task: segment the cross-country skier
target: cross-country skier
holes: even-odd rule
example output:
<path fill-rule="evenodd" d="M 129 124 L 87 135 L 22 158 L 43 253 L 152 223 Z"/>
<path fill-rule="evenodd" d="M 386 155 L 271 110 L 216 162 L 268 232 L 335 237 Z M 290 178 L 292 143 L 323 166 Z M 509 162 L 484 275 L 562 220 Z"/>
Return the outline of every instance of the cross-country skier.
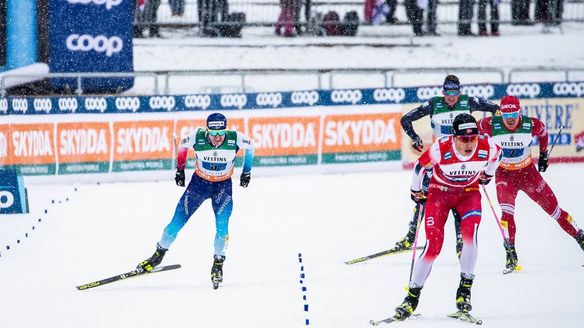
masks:
<path fill-rule="evenodd" d="M 478 184 L 488 184 L 495 173 L 501 157 L 501 149 L 492 139 L 485 135 L 479 136 L 476 120 L 472 115 L 464 113 L 456 116 L 452 124 L 454 135 L 438 139 L 421 156 L 415 165 L 411 187 L 411 197 L 417 203 L 425 203 L 425 231 L 427 240 L 424 250 L 414 265 L 407 295 L 402 304 L 396 308 L 395 320 L 403 320 L 412 315 L 418 304 L 421 290 L 443 245 L 444 227 L 450 210 L 456 210 L 461 216 L 460 230 L 464 244 L 460 258 L 461 279 L 456 295 L 456 305 L 459 310 L 466 313 L 472 309 L 470 299 L 478 250 L 477 233 L 481 218 L 481 195 Z M 422 185 L 426 169 L 433 169 L 433 174 L 430 180 L 427 197 Z"/>
<path fill-rule="evenodd" d="M 515 202 L 518 192 L 522 191 L 534 201 L 559 224 L 564 231 L 575 238 L 584 251 L 584 231 L 578 227 L 570 215 L 559 206 L 556 196 L 539 172 L 545 172 L 548 166 L 548 135 L 544 123 L 537 118 L 521 115 L 520 100 L 514 96 L 505 96 L 500 101 L 501 114 L 479 120 L 479 128 L 481 132 L 493 137 L 496 143 L 502 147 L 503 153 L 501 164 L 496 172 L 496 187 L 497 195 L 502 211 L 501 225 L 505 234 L 506 266 L 508 272 L 514 271 L 517 267 L 517 255 L 515 247 L 515 241 L 516 227 L 514 218 Z M 539 140 L 539 155 L 538 168 L 537 170 L 532 159 L 530 146 L 534 136 Z"/>
<path fill-rule="evenodd" d="M 469 96 L 461 93 L 461 85 L 458 78 L 454 75 L 448 75 L 445 79 L 443 85 L 442 97 L 434 97 L 406 114 L 401 119 L 401 124 L 403 129 L 412 140 L 412 146 L 417 152 L 422 152 L 423 146 L 423 142 L 419 135 L 414 131 L 412 123 L 426 116 L 430 116 L 432 131 L 435 139 L 445 136 L 452 135 L 452 124 L 453 120 L 458 114 L 479 111 L 494 113 L 499 109 L 498 105 L 481 98 Z M 399 249 L 408 249 L 413 243 L 417 226 L 418 209 L 420 205 L 416 205 L 413 216 L 409 224 L 408 233 L 404 238 L 397 242 L 394 248 Z M 456 211 L 452 211 L 455 221 L 457 242 L 456 249 L 459 257 L 462 245 L 462 240 L 459 227 L 460 217 Z M 432 172 L 429 170 L 427 175 L 424 180 L 424 189 L 427 189 Z"/>
<path fill-rule="evenodd" d="M 208 116 L 206 123 L 207 127 L 192 132 L 182 140 L 177 156 L 177 169 L 175 177 L 176 185 L 185 187 L 185 169 L 188 149 L 193 148 L 196 156 L 195 171 L 184 193 L 178 202 L 172 219 L 166 227 L 153 255 L 139 264 L 136 269 L 143 271 L 149 271 L 160 264 L 166 252 L 174 241 L 180 231 L 192 215 L 206 199 L 211 199 L 216 223 L 216 233 L 214 241 L 214 258 L 211 275 L 211 279 L 215 289 L 223 279 L 222 267 L 225 260 L 225 253 L 228 241 L 228 225 L 233 206 L 232 195 L 232 177 L 236 155 L 240 149 L 245 149 L 243 168 L 240 178 L 240 186 L 246 188 L 250 182 L 254 148 L 250 139 L 247 135 L 235 130 L 227 130 L 227 121 L 224 115 L 216 112 Z"/>

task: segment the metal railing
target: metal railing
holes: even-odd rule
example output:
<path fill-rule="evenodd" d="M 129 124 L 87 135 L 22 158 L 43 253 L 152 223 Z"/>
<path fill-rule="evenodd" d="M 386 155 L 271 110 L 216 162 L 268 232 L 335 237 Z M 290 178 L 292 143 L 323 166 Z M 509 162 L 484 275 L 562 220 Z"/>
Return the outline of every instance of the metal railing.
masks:
<path fill-rule="evenodd" d="M 382 85 L 375 87 L 404 87 L 396 82 L 396 78 L 408 75 L 455 74 L 487 74 L 495 76 L 497 81 L 490 81 L 494 83 L 505 83 L 514 82 L 518 74 L 550 72 L 560 74 L 566 82 L 576 79 L 584 80 L 584 67 L 556 67 L 536 66 L 519 68 L 477 67 L 407 68 L 363 68 L 353 69 L 341 68 L 319 69 L 286 69 L 282 68 L 250 69 L 199 70 L 177 71 L 144 71 L 120 73 L 106 72 L 91 73 L 87 72 L 69 73 L 27 74 L 6 74 L 0 76 L 0 96 L 4 97 L 7 93 L 6 80 L 16 78 L 36 78 L 41 79 L 64 78 L 72 78 L 76 80 L 75 89 L 70 91 L 77 95 L 86 94 L 84 87 L 84 79 L 95 78 L 110 78 L 131 77 L 135 78 L 144 77 L 153 82 L 146 88 L 138 89 L 134 88 L 124 92 L 124 94 L 152 94 L 157 95 L 174 93 L 171 87 L 173 78 L 196 77 L 225 76 L 238 77 L 240 92 L 248 92 L 252 91 L 247 81 L 248 77 L 255 76 L 264 77 L 276 75 L 282 75 L 285 80 L 291 75 L 309 75 L 315 77 L 318 89 L 331 89 L 344 87 L 335 84 L 335 77 L 343 75 L 382 75 L 383 79 Z M 274 86 L 274 91 L 283 91 Z M 573 76 L 580 71 L 580 77 Z M 556 76 L 551 81 L 559 81 Z M 531 82 L 542 82 L 537 80 Z"/>

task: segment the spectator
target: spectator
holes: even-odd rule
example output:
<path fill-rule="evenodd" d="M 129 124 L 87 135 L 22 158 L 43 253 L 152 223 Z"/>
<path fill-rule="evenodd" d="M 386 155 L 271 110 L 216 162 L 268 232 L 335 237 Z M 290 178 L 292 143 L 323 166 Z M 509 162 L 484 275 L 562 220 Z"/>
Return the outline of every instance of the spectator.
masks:
<path fill-rule="evenodd" d="M 184 12 L 185 4 L 185 0 L 169 0 L 169 5 L 171 9 L 171 12 L 172 16 L 183 16 Z"/>
<path fill-rule="evenodd" d="M 386 3 L 388 7 L 388 11 L 386 15 L 386 22 L 390 24 L 395 24 L 399 23 L 398 19 L 395 16 L 396 10 L 398 5 L 397 0 L 386 0 Z"/>
<path fill-rule="evenodd" d="M 512 25 L 531 25 L 534 23 L 530 21 L 529 15 L 530 9 L 530 0 L 511 0 L 511 5 Z M 543 0 L 548 1 L 550 0 Z"/>
<path fill-rule="evenodd" d="M 203 36 L 212 37 L 216 37 L 220 36 L 220 33 L 218 23 L 225 20 L 229 12 L 227 0 L 197 0 L 197 11 L 202 33 Z"/>
<path fill-rule="evenodd" d="M 563 8 L 563 4 L 564 0 L 536 0 L 535 15 L 535 21 L 549 24 L 560 25 L 562 20 Z"/>
<path fill-rule="evenodd" d="M 300 33 L 300 26 L 298 23 L 301 9 L 302 5 L 301 0 L 280 0 L 280 4 L 281 12 L 275 25 L 275 33 L 278 35 L 282 35 L 288 37 L 292 37 Z"/>
<path fill-rule="evenodd" d="M 489 22 L 486 17 L 486 13 L 487 3 L 490 7 L 490 16 L 491 36 L 499 36 L 499 8 L 500 0 L 479 0 L 478 19 L 479 17 L 479 36 L 488 36 L 487 26 L 487 22 Z"/>
<path fill-rule="evenodd" d="M 474 9 L 474 4 L 475 4 L 474 0 L 460 0 L 459 5 L 459 12 L 458 31 L 458 35 L 463 36 L 474 36 L 471 30 L 471 23 L 473 19 Z"/>
<path fill-rule="evenodd" d="M 162 36 L 159 30 L 159 26 L 155 25 L 157 21 L 157 12 L 160 5 L 160 0 L 136 0 L 135 13 L 135 23 L 133 32 L 135 38 L 144 38 L 144 31 L 147 27 L 149 30 L 149 36 L 155 38 L 161 38 Z"/>
<path fill-rule="evenodd" d="M 424 12 L 425 8 L 428 11 L 427 16 L 427 35 L 438 35 L 436 28 L 437 27 L 436 20 L 436 12 L 438 0 L 405 0 L 406 13 L 409 20 L 412 25 L 415 36 L 423 36 L 424 34 L 422 28 L 424 17 Z"/>

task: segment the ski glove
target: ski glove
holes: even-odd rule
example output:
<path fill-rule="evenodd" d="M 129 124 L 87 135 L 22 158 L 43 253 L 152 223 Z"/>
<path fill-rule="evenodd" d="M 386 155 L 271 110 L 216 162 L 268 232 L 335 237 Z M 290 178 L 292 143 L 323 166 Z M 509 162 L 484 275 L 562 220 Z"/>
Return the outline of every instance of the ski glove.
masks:
<path fill-rule="evenodd" d="M 548 163 L 548 156 L 547 152 L 541 152 L 539 158 L 538 164 L 538 168 L 539 172 L 545 172 L 547 169 L 549 164 Z"/>
<path fill-rule="evenodd" d="M 249 172 L 243 172 L 240 177 L 240 186 L 244 188 L 245 188 L 248 186 L 251 179 L 251 173 Z"/>
<path fill-rule="evenodd" d="M 185 185 L 185 175 L 184 170 L 177 170 L 175 176 L 175 181 L 177 186 L 184 187 Z"/>
<path fill-rule="evenodd" d="M 412 148 L 417 151 L 420 152 L 422 152 L 423 147 L 423 143 L 422 139 L 418 136 L 416 136 L 412 141 Z"/>
<path fill-rule="evenodd" d="M 481 172 L 478 179 L 478 183 L 484 185 L 490 184 L 489 183 L 493 177 L 493 176 L 487 174 L 483 171 L 484 172 Z"/>
<path fill-rule="evenodd" d="M 411 190 L 411 198 L 415 203 L 420 204 L 424 204 L 426 201 L 427 197 L 426 193 L 422 190 L 418 191 Z"/>

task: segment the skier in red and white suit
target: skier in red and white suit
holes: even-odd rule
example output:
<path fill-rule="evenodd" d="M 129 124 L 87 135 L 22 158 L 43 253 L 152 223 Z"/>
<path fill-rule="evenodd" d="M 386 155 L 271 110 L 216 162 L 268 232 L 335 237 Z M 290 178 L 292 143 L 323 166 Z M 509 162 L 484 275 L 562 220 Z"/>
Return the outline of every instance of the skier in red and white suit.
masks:
<path fill-rule="evenodd" d="M 478 253 L 477 240 L 477 232 L 481 219 L 481 196 L 478 185 L 488 183 L 495 173 L 501 157 L 501 149 L 492 139 L 485 135 L 479 136 L 476 120 L 471 114 L 458 114 L 453 121 L 454 136 L 439 138 L 418 160 L 415 166 L 411 187 L 412 200 L 422 202 L 426 199 L 425 221 L 426 243 L 425 249 L 415 263 L 412 278 L 410 282 L 408 295 L 396 310 L 397 317 L 402 320 L 410 316 L 416 308 L 421 290 L 442 247 L 444 236 L 444 227 L 450 210 L 455 210 L 460 214 L 463 245 L 460 260 L 461 278 L 456 297 L 457 308 L 461 311 L 471 311 L 470 291 L 474 277 L 474 270 Z M 432 169 L 433 173 L 426 197 L 421 186 L 426 169 Z"/>
<path fill-rule="evenodd" d="M 502 147 L 503 153 L 501 164 L 495 173 L 497 195 L 502 211 L 501 225 L 505 234 L 506 241 L 504 245 L 507 255 L 506 269 L 512 271 L 517 268 L 517 256 L 515 248 L 515 241 L 516 227 L 514 218 L 515 202 L 518 192 L 522 191 L 534 201 L 559 224 L 562 229 L 576 240 L 584 250 L 584 231 L 579 229 L 572 217 L 558 205 L 558 201 L 554 193 L 539 172 L 545 172 L 548 166 L 548 134 L 544 124 L 539 119 L 521 115 L 519 98 L 512 96 L 506 96 L 501 99 L 500 106 L 501 113 L 492 117 L 481 119 L 479 123 L 479 131 L 492 137 L 496 143 Z M 534 136 L 539 140 L 539 154 L 538 168 L 536 169 L 532 159 L 530 146 Z"/>

